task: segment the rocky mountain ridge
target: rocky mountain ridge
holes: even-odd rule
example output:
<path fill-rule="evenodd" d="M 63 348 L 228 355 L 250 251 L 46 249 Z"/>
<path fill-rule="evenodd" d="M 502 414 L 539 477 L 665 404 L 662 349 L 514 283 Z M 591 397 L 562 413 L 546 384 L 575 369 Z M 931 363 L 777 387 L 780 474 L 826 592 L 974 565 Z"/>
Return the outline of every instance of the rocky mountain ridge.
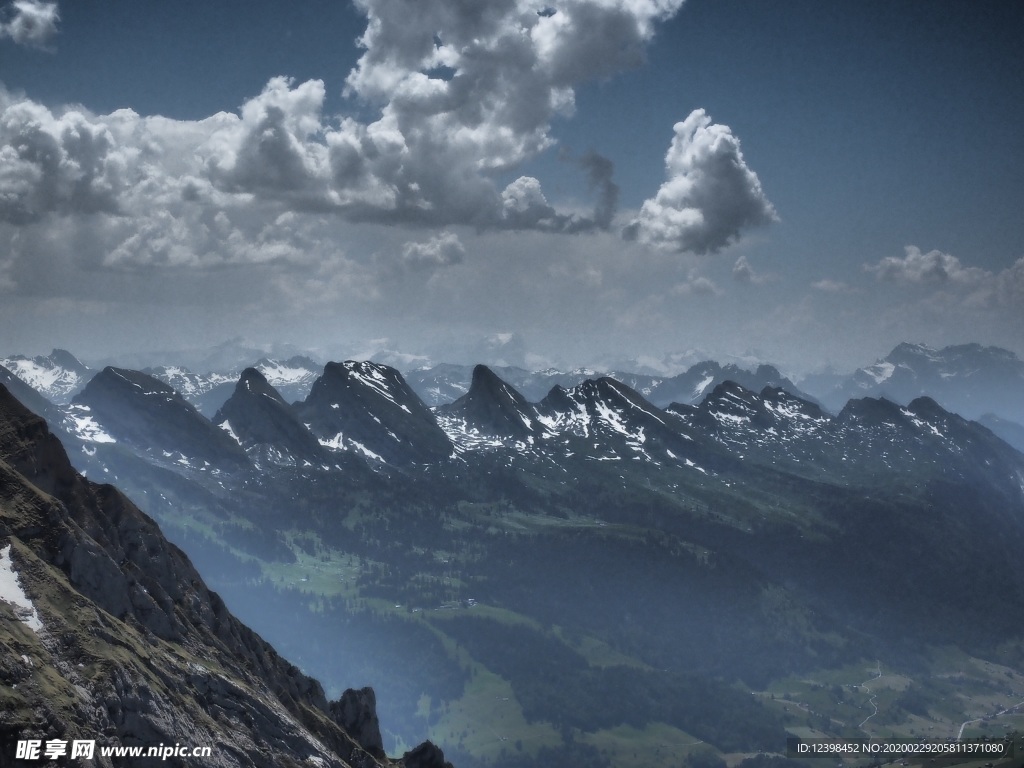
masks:
<path fill-rule="evenodd" d="M 821 404 L 836 413 L 849 399 L 863 396 L 887 398 L 905 405 L 918 396 L 930 396 L 947 409 L 973 419 L 988 415 L 1019 425 L 1024 423 L 1024 397 L 1021 393 L 1024 376 L 1024 362 L 1008 350 L 971 343 L 935 349 L 923 344 L 900 343 L 884 358 L 849 374 L 828 373 L 808 375 L 796 382 L 768 363 L 745 367 L 732 363 L 723 364 L 710 360 L 695 363 L 676 375 L 585 369 L 532 371 L 512 366 L 490 366 L 491 370 L 531 402 L 539 402 L 555 385 L 568 389 L 605 375 L 630 387 L 662 409 L 674 402 L 695 405 L 718 384 L 731 380 L 757 393 L 766 386 L 781 388 L 802 399 Z M 248 363 L 234 367 L 188 368 L 178 364 L 140 369 L 171 386 L 210 419 L 231 395 L 243 367 L 256 367 L 289 404 L 304 400 L 323 368 L 308 356 L 260 357 L 254 348 Z M 95 373 L 65 350 L 55 350 L 48 356 L 10 355 L 0 361 L 9 371 L 54 403 L 67 405 Z M 443 363 L 426 368 L 401 367 L 408 386 L 430 407 L 449 404 L 465 395 L 471 387 L 474 366 Z M 199 364 L 209 366 L 222 357 L 212 356 Z M 236 350 L 235 359 L 246 350 Z"/>
<path fill-rule="evenodd" d="M 101 745 L 191 744 L 212 746 L 210 766 L 266 766 L 309 765 L 361 768 L 392 766 L 383 753 L 372 690 L 348 691 L 338 701 L 328 702 L 320 685 L 283 659 L 255 633 L 232 616 L 218 596 L 208 590 L 186 556 L 163 538 L 158 526 L 112 486 L 92 484 L 74 472 L 62 447 L 43 422 L 0 387 L 0 535 L 13 580 L 31 602 L 30 621 L 5 589 L 0 608 L 6 619 L 1 639 L 5 649 L 0 671 L 9 692 L 0 713 L 0 765 L 14 765 L 13 742 L 17 739 L 94 739 Z M 444 765 L 437 752 L 426 746 L 407 757 L 405 765 Z M 117 764 L 147 765 L 146 758 Z"/>
<path fill-rule="evenodd" d="M 506 450 L 511 461 L 526 453 L 553 457 L 588 456 L 595 460 L 635 459 L 654 464 L 665 463 L 707 471 L 701 461 L 723 466 L 732 457 L 777 453 L 768 463 L 777 466 L 784 458 L 793 472 L 821 464 L 815 456 L 849 454 L 864 438 L 855 432 L 878 421 L 859 417 L 883 412 L 897 444 L 904 429 L 918 442 L 941 436 L 953 417 L 932 400 L 923 412 L 920 397 L 907 407 L 883 398 L 852 398 L 834 417 L 812 400 L 768 384 L 758 392 L 730 379 L 714 386 L 696 403 L 674 402 L 662 409 L 625 384 L 609 377 L 590 378 L 568 389 L 556 384 L 541 400 L 532 402 L 485 365 L 475 366 L 469 391 L 453 403 L 428 409 L 398 370 L 372 362 L 329 363 L 306 399 L 290 405 L 255 367 L 245 371 L 211 422 L 171 387 L 144 373 L 108 367 L 95 376 L 62 413 L 47 406 L 47 413 L 92 456 L 99 447 L 117 443 L 169 469 L 209 473 L 250 471 L 254 462 L 328 467 L 343 457 L 364 460 L 371 467 L 444 464 L 468 452 Z M 715 378 L 708 370 L 694 391 Z"/>

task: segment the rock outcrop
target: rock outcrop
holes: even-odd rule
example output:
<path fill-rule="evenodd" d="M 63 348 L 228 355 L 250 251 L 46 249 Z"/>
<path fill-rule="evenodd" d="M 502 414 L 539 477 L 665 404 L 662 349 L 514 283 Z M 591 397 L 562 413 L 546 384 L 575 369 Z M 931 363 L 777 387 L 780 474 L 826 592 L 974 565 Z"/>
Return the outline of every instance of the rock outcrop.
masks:
<path fill-rule="evenodd" d="M 376 697 L 372 688 L 366 687 L 358 690 L 350 689 L 344 692 L 338 701 L 330 703 L 329 710 L 332 720 L 339 725 L 373 756 L 384 757 L 383 743 L 376 711 Z"/>
<path fill-rule="evenodd" d="M 453 768 L 452 764 L 445 761 L 443 751 L 433 743 L 428 741 L 405 753 L 402 759 L 403 767 L 408 768 Z"/>

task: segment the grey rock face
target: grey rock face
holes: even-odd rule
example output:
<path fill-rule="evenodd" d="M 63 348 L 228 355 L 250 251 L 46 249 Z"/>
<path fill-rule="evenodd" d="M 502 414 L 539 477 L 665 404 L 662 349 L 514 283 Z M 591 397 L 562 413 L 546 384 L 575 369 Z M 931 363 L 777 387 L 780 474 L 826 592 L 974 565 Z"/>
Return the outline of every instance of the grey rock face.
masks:
<path fill-rule="evenodd" d="M 350 689 L 344 692 L 339 701 L 330 703 L 329 708 L 331 718 L 346 731 L 364 748 L 371 754 L 378 757 L 384 757 L 383 743 L 376 711 L 376 697 L 372 688 L 366 687 L 358 690 Z"/>
<path fill-rule="evenodd" d="M 445 761 L 443 751 L 431 742 L 427 741 L 403 755 L 402 764 L 405 768 L 453 768 L 451 763 Z"/>

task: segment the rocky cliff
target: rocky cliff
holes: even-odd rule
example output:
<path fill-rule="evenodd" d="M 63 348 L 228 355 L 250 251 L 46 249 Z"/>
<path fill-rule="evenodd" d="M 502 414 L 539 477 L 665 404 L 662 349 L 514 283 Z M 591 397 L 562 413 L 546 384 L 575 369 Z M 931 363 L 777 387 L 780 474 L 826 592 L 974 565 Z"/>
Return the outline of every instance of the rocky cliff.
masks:
<path fill-rule="evenodd" d="M 372 690 L 348 691 L 336 702 L 329 703 L 320 685 L 283 659 L 255 633 L 232 616 L 221 599 L 208 589 L 185 555 L 164 538 L 156 524 L 113 486 L 93 484 L 74 472 L 60 443 L 44 424 L 0 386 L 0 647 L 0 681 L 0 766 L 31 764 L 14 758 L 17 740 L 96 740 L 95 765 L 113 765 L 99 747 L 176 745 L 212 748 L 205 766 L 307 766 L 364 768 L 394 766 L 383 753 Z M 444 766 L 443 757 L 428 744 L 407 754 L 398 765 Z M 153 765 L 155 758 L 117 758 L 117 765 Z M 196 765 L 195 761 L 171 757 L 164 765 Z"/>

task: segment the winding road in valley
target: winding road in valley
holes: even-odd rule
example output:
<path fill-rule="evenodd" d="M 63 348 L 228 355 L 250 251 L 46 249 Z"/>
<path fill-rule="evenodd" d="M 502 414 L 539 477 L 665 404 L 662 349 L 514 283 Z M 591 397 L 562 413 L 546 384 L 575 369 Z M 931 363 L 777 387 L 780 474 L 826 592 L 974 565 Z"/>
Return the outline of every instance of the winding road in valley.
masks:
<path fill-rule="evenodd" d="M 876 702 L 877 694 L 872 694 L 867 702 L 872 706 L 874 711 L 863 720 L 857 727 L 862 728 L 871 718 L 878 714 L 878 707 Z M 880 662 L 877 662 L 876 675 L 860 684 L 858 687 L 871 694 L 872 690 L 867 684 L 882 677 Z"/>

